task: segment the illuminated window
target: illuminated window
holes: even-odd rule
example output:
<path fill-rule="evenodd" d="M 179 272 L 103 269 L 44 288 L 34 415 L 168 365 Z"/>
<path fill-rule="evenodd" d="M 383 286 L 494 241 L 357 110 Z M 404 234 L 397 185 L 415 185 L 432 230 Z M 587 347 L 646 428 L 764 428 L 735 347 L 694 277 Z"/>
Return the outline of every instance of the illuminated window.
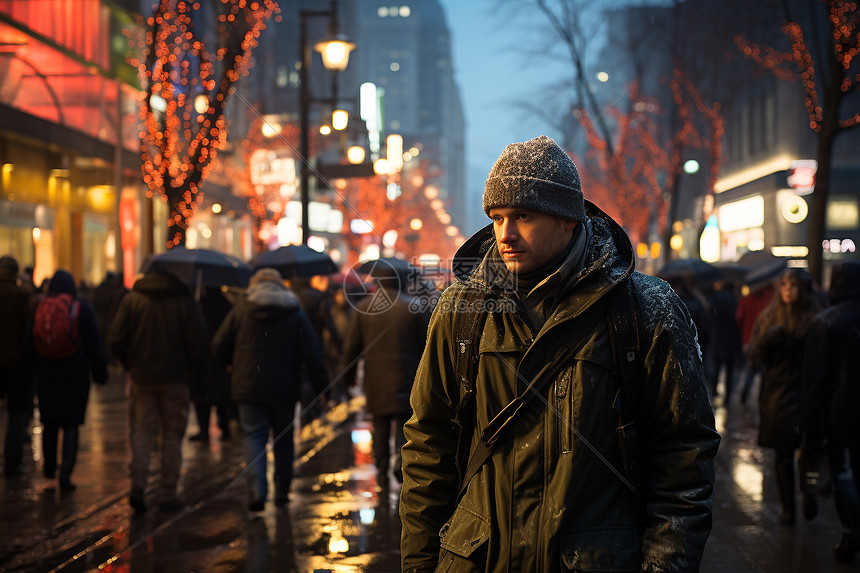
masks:
<path fill-rule="evenodd" d="M 723 232 L 733 231 L 741 229 L 760 227 L 764 221 L 764 198 L 760 195 L 751 197 L 720 206 L 718 213 L 719 230 Z"/>
<path fill-rule="evenodd" d="M 860 226 L 860 210 L 856 199 L 832 200 L 828 201 L 826 217 L 826 227 L 829 229 L 855 229 Z"/>

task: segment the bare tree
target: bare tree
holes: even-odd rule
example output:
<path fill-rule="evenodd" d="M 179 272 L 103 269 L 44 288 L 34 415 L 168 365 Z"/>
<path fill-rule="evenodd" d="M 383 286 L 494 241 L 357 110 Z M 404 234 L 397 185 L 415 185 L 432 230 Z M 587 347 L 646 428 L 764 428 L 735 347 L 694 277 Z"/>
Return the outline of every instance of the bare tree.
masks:
<path fill-rule="evenodd" d="M 147 20 L 145 38 L 139 40 L 144 59 L 132 63 L 138 68 L 145 95 L 139 112 L 143 125 L 141 132 L 142 178 L 149 188 L 148 197 L 159 195 L 170 205 L 167 248 L 183 244 L 189 221 L 202 198 L 201 186 L 221 145 L 225 141 L 228 127 L 225 117 L 226 101 L 235 83 L 247 70 L 250 64 L 250 54 L 267 20 L 278 7 L 273 0 L 222 0 L 212 3 L 199 0 L 161 0 Z M 195 27 L 209 10 L 216 13 L 214 43 L 209 45 Z"/>
<path fill-rule="evenodd" d="M 735 39 L 740 50 L 763 69 L 771 71 L 780 79 L 800 82 L 803 87 L 810 128 L 817 133 L 817 158 L 818 168 L 810 209 L 810 223 L 808 231 L 809 267 L 813 279 L 821 283 L 823 267 L 823 250 L 821 246 L 824 239 L 827 205 L 832 167 L 833 146 L 836 136 L 860 125 L 860 112 L 843 109 L 851 94 L 860 91 L 860 64 L 857 57 L 860 52 L 860 9 L 856 0 L 822 0 L 826 22 L 819 16 L 823 13 L 810 5 L 805 6 L 814 17 L 804 19 L 793 13 L 787 1 L 781 3 L 785 22 L 782 30 L 790 42 L 790 51 L 782 52 L 770 47 L 751 42 L 743 35 L 737 35 Z M 820 30 L 826 30 L 825 37 L 817 37 Z M 800 22 L 805 20 L 808 24 L 805 29 Z"/>

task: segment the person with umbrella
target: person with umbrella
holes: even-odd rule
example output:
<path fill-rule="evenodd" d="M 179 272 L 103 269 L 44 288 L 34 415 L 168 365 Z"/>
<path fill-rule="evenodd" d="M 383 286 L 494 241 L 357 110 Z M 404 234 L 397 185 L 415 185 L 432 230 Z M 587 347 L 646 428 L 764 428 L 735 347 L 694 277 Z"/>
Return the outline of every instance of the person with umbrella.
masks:
<path fill-rule="evenodd" d="M 161 433 L 161 478 L 157 494 L 159 508 L 166 511 L 179 509 L 182 505 L 178 492 L 182 459 L 181 447 L 188 420 L 191 386 L 198 384 L 205 372 L 208 357 L 206 324 L 202 313 L 186 285 L 166 272 L 152 270 L 135 282 L 132 291 L 123 298 L 110 329 L 108 345 L 128 373 L 131 381 L 129 389 L 130 439 L 132 451 L 130 504 L 138 514 L 146 510 L 145 493 L 149 472 L 150 456 L 157 434 Z"/>
<path fill-rule="evenodd" d="M 230 311 L 213 337 L 212 348 L 220 363 L 231 367 L 231 394 L 238 407 L 240 422 L 244 432 L 248 508 L 252 511 L 263 511 L 268 493 L 266 446 L 271 432 L 275 459 L 275 504 L 280 507 L 287 503 L 293 474 L 293 420 L 299 395 L 301 368 L 305 365 L 317 391 L 317 399 L 326 400 L 328 378 L 319 341 L 307 315 L 303 312 L 294 293 L 285 286 L 279 271 L 269 268 L 261 268 L 252 276 L 245 297 Z"/>

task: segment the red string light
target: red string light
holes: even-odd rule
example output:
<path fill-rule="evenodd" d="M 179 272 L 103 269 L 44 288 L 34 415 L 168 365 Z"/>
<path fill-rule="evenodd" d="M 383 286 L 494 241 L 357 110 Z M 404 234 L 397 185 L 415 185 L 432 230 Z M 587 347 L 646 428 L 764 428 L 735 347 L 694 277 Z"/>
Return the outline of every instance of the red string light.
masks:
<path fill-rule="evenodd" d="M 248 5 L 246 0 L 220 0 L 225 12 L 219 15 L 217 37 L 225 43 L 216 48 L 214 58 L 194 29 L 195 12 L 200 10 L 200 2 L 161 0 L 154 15 L 146 19 L 147 30 L 136 41 L 143 60 L 132 59 L 131 64 L 138 69 L 143 88 L 140 106 L 140 116 L 143 127 L 140 133 L 143 181 L 148 185 L 147 198 L 157 194 L 172 207 L 168 223 L 173 233 L 168 240 L 168 247 L 181 244 L 190 220 L 202 199 L 201 186 L 227 136 L 227 123 L 224 117 L 225 99 L 235 81 L 248 73 L 251 52 L 267 19 L 280 10 L 274 0 L 259 0 Z M 204 96 L 208 104 L 205 112 L 194 109 L 196 96 Z M 217 78 L 216 61 L 223 72 Z M 159 100 L 163 102 L 163 112 L 156 107 Z"/>
<path fill-rule="evenodd" d="M 742 35 L 735 36 L 735 42 L 743 54 L 764 69 L 773 73 L 777 78 L 788 81 L 794 81 L 798 78 L 794 71 L 787 67 L 790 62 L 797 68 L 805 95 L 804 101 L 809 118 L 809 127 L 817 132 L 821 132 L 824 111 L 820 101 L 819 86 L 816 82 L 818 72 L 802 29 L 798 22 L 787 22 L 783 29 L 791 44 L 791 53 L 776 52 L 771 48 L 766 48 L 771 57 L 761 57 L 762 47 L 749 41 Z M 828 7 L 828 21 L 831 27 L 831 46 L 837 63 L 845 72 L 849 71 L 855 58 L 860 50 L 860 15 L 857 2 L 842 0 L 826 0 Z M 840 81 L 836 87 L 841 94 L 860 88 L 860 74 L 855 74 L 853 78 L 849 74 Z M 837 119 L 836 125 L 839 130 L 860 124 L 860 112 L 850 117 Z M 836 96 L 837 102 L 842 96 Z"/>

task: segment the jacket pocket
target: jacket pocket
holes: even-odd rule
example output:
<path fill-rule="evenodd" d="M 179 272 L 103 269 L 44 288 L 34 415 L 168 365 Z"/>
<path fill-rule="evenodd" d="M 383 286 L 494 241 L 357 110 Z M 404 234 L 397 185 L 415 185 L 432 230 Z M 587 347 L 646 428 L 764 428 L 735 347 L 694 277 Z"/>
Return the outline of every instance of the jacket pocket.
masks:
<path fill-rule="evenodd" d="M 560 541 L 560 552 L 565 571 L 596 573 L 601 572 L 624 573 L 641 571 L 641 540 L 635 527 L 618 527 L 616 528 L 595 528 L 573 531 L 562 535 Z"/>
<path fill-rule="evenodd" d="M 441 548 L 451 555 L 444 555 L 440 562 L 440 567 L 447 559 L 464 564 L 458 557 L 468 560 L 476 550 L 486 543 L 490 535 L 491 527 L 488 519 L 463 505 L 459 505 L 451 519 L 442 528 L 439 534 L 441 538 Z M 471 570 L 460 566 L 455 570 Z"/>
<path fill-rule="evenodd" d="M 572 374 L 573 367 L 567 367 L 555 381 L 555 412 L 557 443 L 558 452 L 561 454 L 566 454 L 571 452 L 571 447 L 573 428 L 573 409 L 571 401 L 569 397 Z"/>

